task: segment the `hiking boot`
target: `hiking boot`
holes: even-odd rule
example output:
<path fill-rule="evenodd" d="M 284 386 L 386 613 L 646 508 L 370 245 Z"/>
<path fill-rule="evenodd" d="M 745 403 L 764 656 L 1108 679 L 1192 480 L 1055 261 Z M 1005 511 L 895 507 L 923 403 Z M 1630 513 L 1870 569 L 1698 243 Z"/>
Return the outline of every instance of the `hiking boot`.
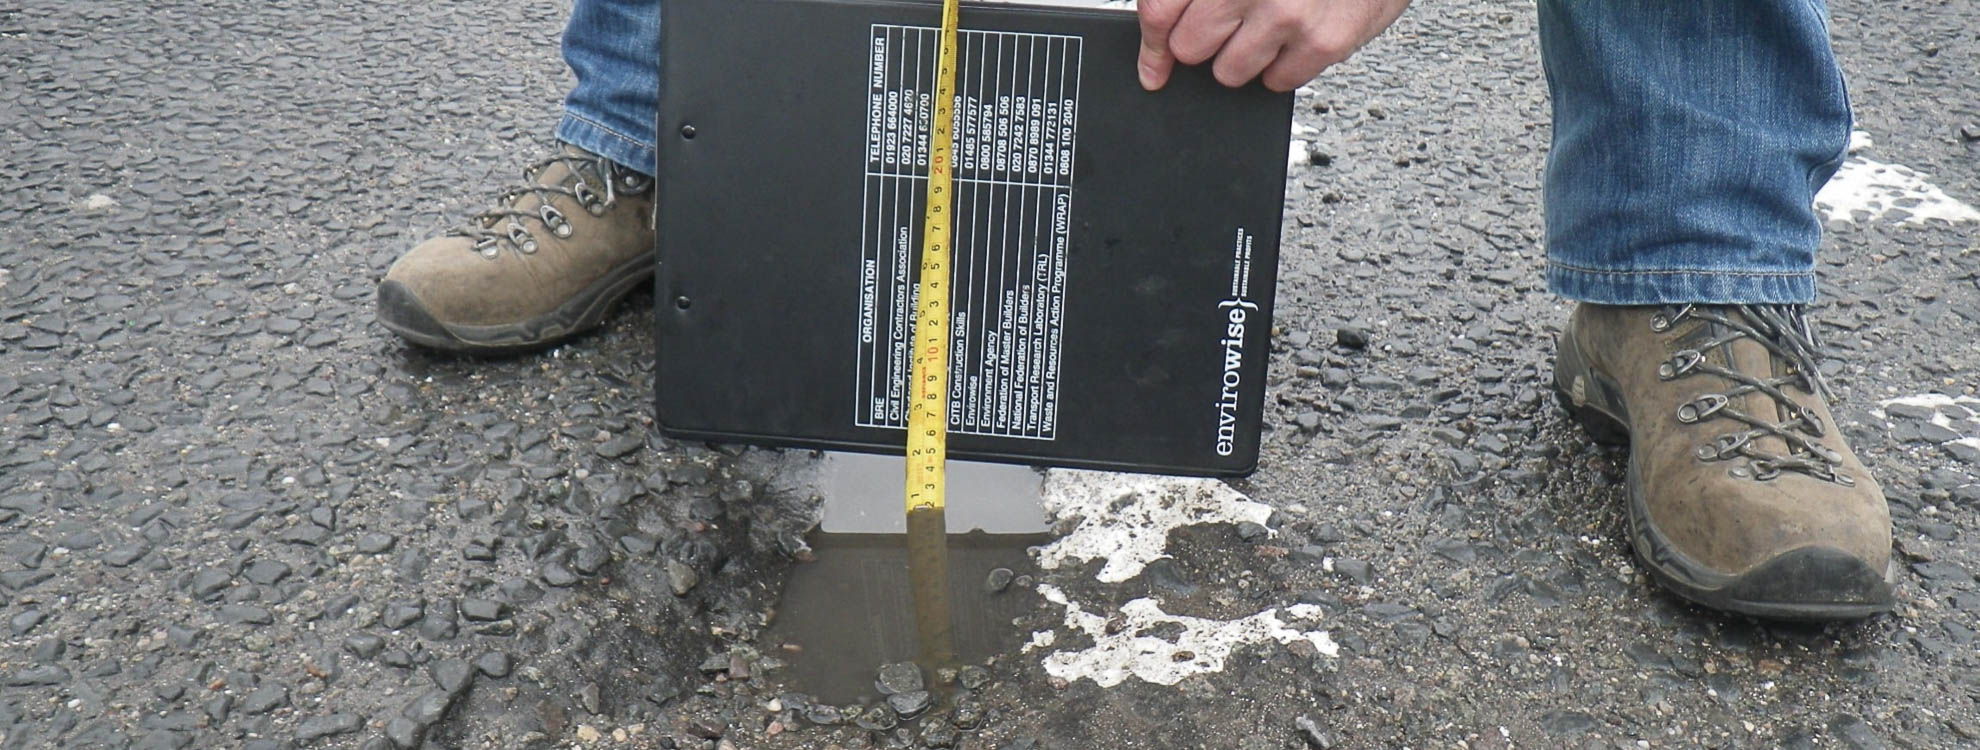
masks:
<path fill-rule="evenodd" d="M 567 144 L 556 154 L 540 160 L 524 172 L 524 184 L 506 190 L 467 225 L 419 244 L 394 263 L 379 286 L 377 319 L 389 329 L 413 343 L 451 351 L 493 353 L 548 345 L 597 326 L 615 302 L 651 278 L 654 266 L 653 185 L 649 177 Z"/>
<path fill-rule="evenodd" d="M 1722 610 L 1772 618 L 1810 620 L 1858 618 L 1893 607 L 1892 533 L 1887 504 L 1877 484 L 1848 447 L 1828 407 L 1812 333 L 1798 306 L 1722 306 L 1624 307 L 1580 304 L 1559 339 L 1555 378 L 1564 404 L 1598 440 L 1629 442 L 1628 507 L 1631 541 L 1639 557 L 1660 582 L 1688 599 Z"/>

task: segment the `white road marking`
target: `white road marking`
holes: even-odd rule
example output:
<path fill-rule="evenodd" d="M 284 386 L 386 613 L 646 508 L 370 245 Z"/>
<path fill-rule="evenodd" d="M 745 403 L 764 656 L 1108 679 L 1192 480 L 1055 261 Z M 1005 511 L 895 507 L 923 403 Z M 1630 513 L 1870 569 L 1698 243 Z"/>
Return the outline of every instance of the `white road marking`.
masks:
<path fill-rule="evenodd" d="M 1066 608 L 1066 627 L 1091 636 L 1095 645 L 1079 651 L 1059 651 L 1046 656 L 1042 665 L 1051 676 L 1067 680 L 1086 678 L 1103 687 L 1113 687 L 1131 677 L 1155 684 L 1172 685 L 1191 675 L 1222 671 L 1230 654 L 1240 646 L 1268 641 L 1284 644 L 1305 640 L 1324 656 L 1338 656 L 1338 647 L 1326 631 L 1294 629 L 1278 616 L 1282 613 L 1293 619 L 1314 619 L 1318 609 L 1307 605 L 1279 610 L 1267 610 L 1242 619 L 1226 621 L 1166 614 L 1154 598 L 1133 599 L 1122 606 L 1117 624 L 1110 634 L 1107 617 L 1087 612 L 1054 586 L 1042 585 L 1039 589 L 1046 599 Z M 1170 639 L 1144 633 L 1161 624 L 1180 625 L 1180 632 L 1169 632 Z"/>
<path fill-rule="evenodd" d="M 1269 609 L 1231 621 L 1168 614 L 1155 598 L 1139 598 L 1122 605 L 1111 629 L 1107 617 L 1093 612 L 1050 583 L 1037 586 L 1044 599 L 1065 609 L 1064 628 L 1087 635 L 1094 644 L 1083 649 L 1054 651 L 1043 656 L 1042 665 L 1051 676 L 1064 680 L 1089 679 L 1106 688 L 1131 678 L 1169 686 L 1191 675 L 1222 671 L 1232 651 L 1253 643 L 1306 641 L 1324 656 L 1338 656 L 1338 648 L 1326 630 L 1298 628 L 1289 623 L 1318 621 L 1324 614 L 1317 606 L 1305 604 Z M 1078 525 L 1060 539 L 1038 550 L 1041 567 L 1054 570 L 1065 564 L 1101 559 L 1107 561 L 1095 575 L 1100 582 L 1117 583 L 1135 577 L 1151 562 L 1166 557 L 1169 532 L 1185 526 L 1215 523 L 1266 522 L 1272 511 L 1217 480 L 1070 470 L 1051 470 L 1045 480 L 1044 503 L 1048 513 L 1059 519 L 1079 518 Z M 1025 652 L 1049 650 L 1058 640 L 1055 630 L 1034 631 Z"/>
<path fill-rule="evenodd" d="M 1895 209 L 1908 213 L 1902 222 L 1910 224 L 1923 224 L 1936 220 L 1951 224 L 1980 220 L 1980 210 L 1946 194 L 1943 190 L 1928 181 L 1929 176 L 1902 165 L 1884 163 L 1857 155 L 1873 146 L 1870 136 L 1860 130 L 1852 134 L 1848 159 L 1815 198 L 1815 205 L 1829 221 L 1861 222 L 1878 220 Z"/>
<path fill-rule="evenodd" d="M 1055 569 L 1066 563 L 1100 559 L 1108 561 L 1096 577 L 1100 582 L 1117 583 L 1137 576 L 1148 563 L 1165 557 L 1168 532 L 1183 526 L 1216 523 L 1264 522 L 1271 516 L 1271 507 L 1248 499 L 1219 480 L 1075 470 L 1053 470 L 1047 473 L 1042 500 L 1046 512 L 1056 519 L 1083 518 L 1078 527 L 1041 549 L 1039 562 L 1045 569 Z"/>
<path fill-rule="evenodd" d="M 1308 164 L 1311 159 L 1308 141 L 1295 139 L 1289 142 L 1287 165 L 1289 171 Z"/>
<path fill-rule="evenodd" d="M 1949 405 L 1961 407 L 1973 415 L 1975 419 L 1980 419 L 1980 398 L 1965 396 L 1956 397 L 1935 393 L 1893 398 L 1880 401 L 1875 413 L 1880 418 L 1889 421 L 1889 416 L 1884 410 L 1893 405 L 1905 405 L 1934 409 L 1930 422 L 1941 427 L 1952 428 L 1954 420 L 1938 408 Z M 1948 443 L 1968 446 L 1976 450 L 1980 450 L 1980 434 L 1975 434 L 1948 441 Z"/>

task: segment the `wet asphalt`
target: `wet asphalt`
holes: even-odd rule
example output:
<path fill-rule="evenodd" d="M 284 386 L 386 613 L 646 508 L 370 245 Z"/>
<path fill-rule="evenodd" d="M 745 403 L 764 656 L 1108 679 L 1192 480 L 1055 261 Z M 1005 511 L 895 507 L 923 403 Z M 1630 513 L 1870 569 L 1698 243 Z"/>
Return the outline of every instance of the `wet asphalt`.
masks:
<path fill-rule="evenodd" d="M 407 348 L 371 320 L 372 286 L 397 253 L 477 209 L 545 146 L 568 75 L 556 55 L 563 3 L 0 2 L 0 422 L 0 748 L 1006 747 L 1010 748 L 1970 747 L 1980 743 L 1979 552 L 1980 426 L 1882 401 L 1925 394 L 1973 398 L 1980 379 L 1980 223 L 1909 222 L 1905 211 L 1831 221 L 1821 258 L 1823 327 L 1843 426 L 1890 496 L 1903 569 L 1895 614 L 1828 628 L 1766 624 L 1699 610 L 1656 588 L 1632 561 L 1621 525 L 1621 452 L 1592 445 L 1559 411 L 1549 391 L 1551 339 L 1567 309 L 1541 287 L 1539 177 L 1549 125 L 1529 3 L 1419 2 L 1390 34 L 1300 94 L 1295 118 L 1313 154 L 1290 178 L 1263 468 L 1233 487 L 1273 510 L 1267 528 L 1211 523 L 1174 530 L 1165 560 L 1120 583 L 1096 581 L 1097 561 L 1043 572 L 1042 583 L 1104 616 L 1148 595 L 1172 612 L 1222 622 L 1305 603 L 1338 649 L 1266 641 L 1238 647 L 1222 670 L 1167 685 L 1052 677 L 1042 657 L 1088 643 L 1048 601 L 1017 623 L 1057 644 L 928 681 L 953 697 L 906 720 L 877 693 L 860 705 L 821 705 L 778 679 L 786 654 L 758 639 L 818 510 L 785 452 L 670 442 L 651 433 L 651 297 L 636 294 L 601 332 L 531 357 L 472 361 Z M 1980 200 L 1980 5 L 1953 0 L 1907 4 L 1836 2 L 1833 23 L 1868 158 L 1909 167 L 1969 206 Z"/>

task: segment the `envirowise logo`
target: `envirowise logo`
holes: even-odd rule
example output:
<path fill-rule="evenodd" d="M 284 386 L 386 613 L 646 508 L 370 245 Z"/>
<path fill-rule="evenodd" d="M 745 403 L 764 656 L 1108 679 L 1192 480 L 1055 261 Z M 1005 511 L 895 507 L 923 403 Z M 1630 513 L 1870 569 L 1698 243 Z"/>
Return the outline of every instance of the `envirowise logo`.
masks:
<path fill-rule="evenodd" d="M 1219 396 L 1216 402 L 1216 423 L 1214 449 L 1220 457 L 1234 454 L 1245 348 L 1245 335 L 1248 318 L 1260 308 L 1249 298 L 1253 237 L 1242 226 L 1235 232 L 1230 281 L 1230 296 L 1217 304 L 1223 335 L 1217 342 L 1222 348 L 1222 370 Z"/>

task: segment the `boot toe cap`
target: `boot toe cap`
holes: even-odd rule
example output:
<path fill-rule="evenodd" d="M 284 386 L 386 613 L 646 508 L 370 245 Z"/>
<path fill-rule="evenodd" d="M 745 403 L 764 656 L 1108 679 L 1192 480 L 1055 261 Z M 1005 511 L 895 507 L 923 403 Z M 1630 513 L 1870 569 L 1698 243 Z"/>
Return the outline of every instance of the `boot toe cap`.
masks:
<path fill-rule="evenodd" d="M 1720 589 L 1727 608 L 1751 614 L 1786 619 L 1828 620 L 1861 617 L 1890 610 L 1895 602 L 1888 560 L 1881 571 L 1857 555 L 1831 547 L 1811 545 L 1780 554 L 1730 580 Z"/>
<path fill-rule="evenodd" d="M 461 350 L 465 344 L 450 331 L 432 314 L 407 284 L 389 277 L 379 285 L 377 296 L 377 320 L 395 333 L 417 344 L 448 350 Z"/>
<path fill-rule="evenodd" d="M 1656 514 L 1632 501 L 1632 542 L 1661 582 L 1687 598 L 1718 609 L 1776 619 L 1815 620 L 1852 619 L 1890 610 L 1894 603 L 1890 524 L 1879 494 L 1871 487 L 1862 498 L 1827 496 L 1832 502 L 1823 504 L 1780 485 L 1748 485 L 1726 488 L 1732 494 L 1706 492 L 1684 513 L 1669 505 Z M 1778 502 L 1761 502 L 1779 491 Z"/>

